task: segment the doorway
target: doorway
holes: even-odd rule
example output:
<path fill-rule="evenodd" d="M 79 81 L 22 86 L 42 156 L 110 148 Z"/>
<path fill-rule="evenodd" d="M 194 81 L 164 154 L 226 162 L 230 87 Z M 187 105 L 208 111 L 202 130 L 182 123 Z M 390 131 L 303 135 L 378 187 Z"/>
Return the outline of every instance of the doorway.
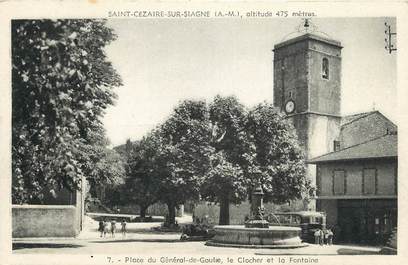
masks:
<path fill-rule="evenodd" d="M 341 235 L 338 235 L 339 240 L 345 243 L 351 243 L 381 245 L 385 244 L 392 232 L 393 228 L 397 226 L 397 208 L 386 206 L 392 206 L 382 200 L 375 201 L 375 202 L 368 200 L 363 200 L 357 201 L 351 200 L 339 203 L 338 214 L 338 222 L 341 231 Z"/>

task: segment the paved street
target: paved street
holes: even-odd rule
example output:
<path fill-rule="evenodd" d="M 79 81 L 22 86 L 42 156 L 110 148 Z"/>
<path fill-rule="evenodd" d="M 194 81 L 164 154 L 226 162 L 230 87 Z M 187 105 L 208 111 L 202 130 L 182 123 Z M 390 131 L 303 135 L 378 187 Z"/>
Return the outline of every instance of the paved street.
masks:
<path fill-rule="evenodd" d="M 27 253 L 31 254 L 36 253 L 46 254 L 50 253 L 63 254 L 90 254 L 88 255 L 109 254 L 115 255 L 122 254 L 167 256 L 212 255 L 321 255 L 342 255 L 365 254 L 377 254 L 380 249 L 375 247 L 352 246 L 346 245 L 318 246 L 312 244 L 306 247 L 294 249 L 255 249 L 214 247 L 206 246 L 204 242 L 199 242 L 179 241 L 180 233 L 167 233 L 152 231 L 151 228 L 160 225 L 160 223 L 128 223 L 128 230 L 129 232 L 125 238 L 119 232 L 114 239 L 110 235 L 105 238 L 100 238 L 97 228 L 98 223 L 89 218 L 85 221 L 85 229 L 78 238 L 72 239 L 60 239 L 56 238 L 42 239 L 23 239 L 15 240 L 13 244 L 13 253 L 23 254 Z M 180 224 L 191 222 L 191 217 L 178 218 Z"/>
<path fill-rule="evenodd" d="M 340 245 L 326 246 L 320 246 L 310 245 L 303 248 L 282 250 L 284 249 L 257 249 L 235 248 L 226 248 L 205 246 L 205 242 L 182 242 L 178 241 L 179 235 L 138 234 L 126 239 L 111 239 L 79 240 L 56 240 L 52 242 L 20 242 L 14 244 L 14 253 L 27 253 L 31 254 L 35 253 L 50 254 L 48 253 L 65 254 L 88 254 L 92 255 L 101 254 L 125 254 L 127 253 L 147 255 L 166 255 L 170 256 L 195 255 L 294 255 L 331 255 L 378 254 L 379 248 Z"/>

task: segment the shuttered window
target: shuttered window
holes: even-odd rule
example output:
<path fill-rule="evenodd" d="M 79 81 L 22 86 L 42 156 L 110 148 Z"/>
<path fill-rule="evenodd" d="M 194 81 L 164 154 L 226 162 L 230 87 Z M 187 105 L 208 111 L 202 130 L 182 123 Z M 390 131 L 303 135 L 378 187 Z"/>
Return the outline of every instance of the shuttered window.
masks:
<path fill-rule="evenodd" d="M 344 195 L 346 191 L 345 188 L 345 171 L 343 170 L 336 170 L 334 171 L 333 172 L 333 194 L 336 195 Z"/>
<path fill-rule="evenodd" d="M 363 193 L 367 195 L 372 194 L 376 194 L 376 181 L 377 183 L 376 176 L 376 169 L 364 169 L 363 172 Z"/>

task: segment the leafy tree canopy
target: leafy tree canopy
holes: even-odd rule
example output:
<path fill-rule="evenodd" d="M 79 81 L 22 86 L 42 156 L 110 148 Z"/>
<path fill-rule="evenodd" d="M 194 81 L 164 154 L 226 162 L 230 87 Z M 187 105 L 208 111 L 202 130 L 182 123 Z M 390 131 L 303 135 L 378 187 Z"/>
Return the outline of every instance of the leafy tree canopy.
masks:
<path fill-rule="evenodd" d="M 211 135 L 211 129 L 209 126 L 209 120 L 207 107 L 204 101 L 191 101 L 187 100 L 180 103 L 175 109 L 172 115 L 160 126 L 159 130 L 162 147 L 160 155 L 161 159 L 162 179 L 160 196 L 162 201 L 175 203 L 176 205 L 184 202 L 188 199 L 198 199 L 200 190 L 201 183 L 208 169 L 211 154 L 214 150 L 208 145 Z"/>
<path fill-rule="evenodd" d="M 121 85 L 121 79 L 107 59 L 103 48 L 117 37 L 107 25 L 105 20 L 14 20 L 12 24 L 12 141 L 13 199 L 15 203 L 28 202 L 34 199 L 40 199 L 48 189 L 52 193 L 59 189 L 64 188 L 71 190 L 78 189 L 84 176 L 96 182 L 101 180 L 114 181 L 121 173 L 120 167 L 110 167 L 112 160 L 118 161 L 112 152 L 105 149 L 106 141 L 101 121 L 105 109 L 112 104 L 116 96 L 112 88 Z"/>
<path fill-rule="evenodd" d="M 149 134 L 141 140 L 132 143 L 128 141 L 126 145 L 125 151 L 127 159 L 126 168 L 126 180 L 122 190 L 123 198 L 121 199 L 129 203 L 135 203 L 140 206 L 141 212 L 141 217 L 145 217 L 146 211 L 149 206 L 158 201 L 159 197 L 159 178 L 157 168 L 157 160 L 158 156 L 157 151 L 159 147 L 158 144 L 153 135 Z"/>
<path fill-rule="evenodd" d="M 271 104 L 265 102 L 248 109 L 244 106 L 234 97 L 225 97 L 217 96 L 209 105 L 202 101 L 185 100 L 178 105 L 168 119 L 142 141 L 151 141 L 151 147 L 143 147 L 144 152 L 150 149 L 150 154 L 138 158 L 136 164 L 144 163 L 144 172 L 151 172 L 144 176 L 158 182 L 158 199 L 168 204 L 170 212 L 177 205 L 189 200 L 203 199 L 221 203 L 220 223 L 227 224 L 229 219 L 228 208 L 229 203 L 239 203 L 247 199 L 254 186 L 262 184 L 266 195 L 265 200 L 281 203 L 300 198 L 305 195 L 310 188 L 310 184 L 305 175 L 305 167 L 302 153 L 292 126 Z M 149 156 L 148 163 L 142 162 Z"/>
<path fill-rule="evenodd" d="M 265 193 L 265 200 L 277 203 L 284 203 L 295 199 L 299 199 L 307 194 L 309 189 L 311 188 L 310 183 L 305 174 L 305 164 L 303 154 L 298 142 L 293 126 L 270 104 L 263 102 L 250 109 L 248 113 L 245 129 L 254 148 L 254 154 L 250 154 L 253 158 L 251 162 L 250 170 L 254 178 L 254 183 L 261 183 Z"/>

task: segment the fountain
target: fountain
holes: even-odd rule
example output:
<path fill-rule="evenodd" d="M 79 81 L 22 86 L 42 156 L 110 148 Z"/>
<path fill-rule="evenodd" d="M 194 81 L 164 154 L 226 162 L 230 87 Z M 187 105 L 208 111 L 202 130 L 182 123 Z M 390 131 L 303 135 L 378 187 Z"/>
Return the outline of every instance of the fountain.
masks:
<path fill-rule="evenodd" d="M 258 186 L 252 194 L 251 211 L 251 215 L 249 220 L 245 222 L 245 225 L 220 225 L 214 227 L 215 235 L 211 240 L 207 241 L 206 245 L 211 246 L 230 247 L 253 248 L 295 248 L 307 246 L 307 244 L 301 242 L 300 235 L 302 229 L 298 227 L 278 226 L 269 226 L 268 221 L 264 219 L 263 192 L 262 187 Z"/>

